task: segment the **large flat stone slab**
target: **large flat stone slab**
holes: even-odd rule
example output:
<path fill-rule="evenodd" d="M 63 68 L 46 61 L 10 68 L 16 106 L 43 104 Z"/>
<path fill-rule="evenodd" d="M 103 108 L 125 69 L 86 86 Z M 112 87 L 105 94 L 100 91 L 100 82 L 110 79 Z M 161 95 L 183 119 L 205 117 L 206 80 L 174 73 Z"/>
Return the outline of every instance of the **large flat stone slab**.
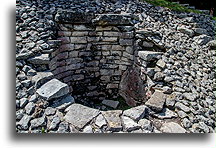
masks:
<path fill-rule="evenodd" d="M 156 90 L 155 91 L 151 97 L 145 104 L 145 105 L 149 107 L 153 110 L 157 112 L 160 112 L 163 108 L 163 106 L 165 102 L 166 96 L 162 91 Z"/>
<path fill-rule="evenodd" d="M 122 116 L 122 118 L 124 130 L 130 132 L 138 129 L 142 127 L 141 126 L 135 122 L 130 118 L 126 116 Z"/>
<path fill-rule="evenodd" d="M 174 122 L 170 122 L 168 123 L 164 123 L 161 128 L 160 130 L 165 133 L 186 133 L 186 130 L 178 124 Z"/>
<path fill-rule="evenodd" d="M 130 109 L 124 111 L 123 114 L 125 116 L 129 117 L 134 120 L 137 121 L 143 118 L 145 115 L 147 111 L 147 107 L 145 105 L 141 105 L 141 106 L 134 107 Z"/>
<path fill-rule="evenodd" d="M 100 113 L 100 111 L 95 109 L 84 106 L 80 104 L 73 104 L 66 109 L 67 112 L 65 116 L 64 117 L 65 120 L 70 123 L 76 127 L 77 127 L 81 129 L 94 118 Z"/>
<path fill-rule="evenodd" d="M 49 64 L 50 61 L 49 54 L 41 54 L 40 56 L 36 56 L 29 59 L 27 60 L 31 63 L 37 65 Z"/>
<path fill-rule="evenodd" d="M 106 111 L 102 112 L 102 114 L 106 120 L 108 124 L 108 127 L 110 131 L 120 131 L 122 128 L 121 120 L 120 117 L 122 113 L 122 111 L 120 110 L 114 110 L 112 111 Z"/>
<path fill-rule="evenodd" d="M 63 83 L 60 81 L 56 79 L 53 79 L 49 81 L 43 85 L 36 91 L 39 96 L 47 100 L 52 100 L 63 96 L 69 93 L 69 88 L 67 84 Z"/>

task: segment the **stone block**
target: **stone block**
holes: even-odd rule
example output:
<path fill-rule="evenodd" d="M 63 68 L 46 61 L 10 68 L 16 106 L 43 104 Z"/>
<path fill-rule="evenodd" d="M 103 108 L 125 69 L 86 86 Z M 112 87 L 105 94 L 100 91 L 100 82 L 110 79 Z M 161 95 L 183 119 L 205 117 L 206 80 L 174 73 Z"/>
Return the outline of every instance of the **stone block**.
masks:
<path fill-rule="evenodd" d="M 120 45 L 127 45 L 128 46 L 133 45 L 133 40 L 131 39 L 120 39 L 119 41 Z"/>
<path fill-rule="evenodd" d="M 87 38 L 85 37 L 70 37 L 71 44 L 72 43 L 87 43 Z"/>
<path fill-rule="evenodd" d="M 47 100 L 52 100 L 63 96 L 69 93 L 69 88 L 67 84 L 63 83 L 56 79 L 53 79 L 49 81 L 43 85 L 38 89 L 37 89 L 36 93 L 41 97 Z"/>

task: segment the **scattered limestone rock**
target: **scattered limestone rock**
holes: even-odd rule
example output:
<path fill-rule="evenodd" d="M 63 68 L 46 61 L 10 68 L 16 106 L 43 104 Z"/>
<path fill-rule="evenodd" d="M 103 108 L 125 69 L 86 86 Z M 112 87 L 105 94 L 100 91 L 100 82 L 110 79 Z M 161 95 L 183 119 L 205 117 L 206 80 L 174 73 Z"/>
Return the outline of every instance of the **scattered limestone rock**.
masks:
<path fill-rule="evenodd" d="M 170 122 L 168 123 L 164 123 L 160 129 L 162 132 L 167 133 L 186 133 L 186 130 L 183 128 L 178 124 L 174 122 Z"/>

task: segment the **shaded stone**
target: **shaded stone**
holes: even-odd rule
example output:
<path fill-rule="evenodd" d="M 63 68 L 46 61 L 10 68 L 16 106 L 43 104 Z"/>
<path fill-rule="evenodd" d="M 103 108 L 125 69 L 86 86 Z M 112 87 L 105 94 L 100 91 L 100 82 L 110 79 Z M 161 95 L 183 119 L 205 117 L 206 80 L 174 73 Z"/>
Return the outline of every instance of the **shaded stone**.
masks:
<path fill-rule="evenodd" d="M 145 105 L 149 107 L 153 110 L 159 112 L 163 109 L 163 106 L 165 102 L 166 96 L 164 93 L 158 90 L 155 90 L 155 91 L 151 97 L 145 104 Z"/>
<path fill-rule="evenodd" d="M 112 111 L 106 111 L 102 112 L 102 114 L 106 120 L 108 124 L 108 130 L 113 131 L 119 131 L 123 128 L 122 127 L 120 116 L 122 113 L 122 111 L 120 110 L 114 110 Z"/>
<path fill-rule="evenodd" d="M 147 108 L 145 105 L 141 105 L 141 106 L 134 107 L 124 111 L 123 114 L 125 116 L 127 116 L 136 121 L 142 119 L 145 115 L 146 114 L 148 109 Z"/>
<path fill-rule="evenodd" d="M 52 117 L 50 125 L 48 127 L 49 130 L 53 130 L 57 128 L 58 125 L 61 121 L 59 117 L 57 116 L 59 115 L 56 115 Z"/>
<path fill-rule="evenodd" d="M 163 69 L 165 68 L 166 64 L 162 59 L 161 59 L 157 61 L 156 65 Z"/>
<path fill-rule="evenodd" d="M 33 75 L 32 80 L 35 84 L 36 88 L 38 88 L 45 83 L 52 79 L 54 76 L 51 72 L 38 72 L 34 77 Z"/>
<path fill-rule="evenodd" d="M 27 98 L 24 98 L 20 99 L 20 108 L 24 108 L 27 104 L 28 103 L 28 99 Z"/>
<path fill-rule="evenodd" d="M 129 132 L 134 130 L 138 130 L 137 129 L 141 128 L 141 126 L 135 122 L 130 118 L 125 116 L 122 116 L 122 120 L 124 129 Z"/>
<path fill-rule="evenodd" d="M 102 103 L 103 104 L 110 107 L 115 108 L 113 109 L 117 108 L 117 107 L 119 103 L 119 101 L 107 100 L 103 100 Z"/>
<path fill-rule="evenodd" d="M 172 111 L 167 108 L 164 108 L 161 113 L 154 114 L 154 116 L 160 119 L 165 119 L 176 118 L 177 116 L 177 114 L 176 113 Z"/>
<path fill-rule="evenodd" d="M 91 21 L 95 24 L 103 26 L 112 25 L 131 25 L 133 24 L 131 20 L 131 19 L 133 16 L 134 15 L 118 14 L 97 14 L 95 19 Z"/>
<path fill-rule="evenodd" d="M 186 34 L 191 37 L 194 35 L 194 31 L 190 29 L 186 28 L 182 26 L 183 27 L 178 27 L 177 30 L 185 34 Z"/>
<path fill-rule="evenodd" d="M 130 67 L 123 73 L 121 81 L 119 85 L 119 94 L 125 99 L 126 103 L 130 106 L 136 106 L 137 102 L 137 100 L 140 100 L 144 102 L 146 101 L 145 88 L 143 84 L 143 81 L 140 76 L 140 69 L 137 67 Z"/>
<path fill-rule="evenodd" d="M 39 96 L 47 100 L 50 100 L 61 97 L 69 93 L 69 88 L 67 84 L 63 83 L 56 79 L 53 79 L 49 81 L 43 85 L 36 91 Z"/>
<path fill-rule="evenodd" d="M 65 116 L 64 117 L 65 120 L 75 126 L 81 129 L 82 128 L 88 123 L 95 117 L 100 113 L 100 111 L 95 109 L 90 108 L 79 104 L 73 104 L 66 109 L 67 112 Z"/>
<path fill-rule="evenodd" d="M 191 101 L 195 101 L 196 97 L 197 98 L 196 94 L 190 93 L 183 93 L 183 95 L 186 99 Z"/>
<path fill-rule="evenodd" d="M 50 115 L 54 115 L 56 113 L 56 109 L 51 107 L 47 107 L 45 110 L 45 115 L 50 116 Z"/>
<path fill-rule="evenodd" d="M 168 123 L 164 123 L 160 129 L 162 132 L 167 133 L 186 133 L 186 130 L 183 128 L 178 124 L 174 122 L 170 122 Z"/>

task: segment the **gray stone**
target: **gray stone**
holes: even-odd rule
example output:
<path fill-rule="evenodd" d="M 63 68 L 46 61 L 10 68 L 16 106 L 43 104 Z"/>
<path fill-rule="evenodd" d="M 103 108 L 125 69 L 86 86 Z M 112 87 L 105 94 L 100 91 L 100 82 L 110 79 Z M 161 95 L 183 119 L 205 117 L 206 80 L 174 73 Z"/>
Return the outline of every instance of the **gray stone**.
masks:
<path fill-rule="evenodd" d="M 119 131 L 123 128 L 122 127 L 120 116 L 122 113 L 122 111 L 120 110 L 114 110 L 112 111 L 106 111 L 102 112 L 102 114 L 106 120 L 108 124 L 108 130 L 113 131 Z"/>
<path fill-rule="evenodd" d="M 190 29 L 186 28 L 182 26 L 180 27 L 178 27 L 177 30 L 185 34 L 186 34 L 191 37 L 194 35 L 194 31 Z"/>
<path fill-rule="evenodd" d="M 178 124 L 174 122 L 170 122 L 168 123 L 164 123 L 160 129 L 162 132 L 167 133 L 186 133 L 186 130 L 183 128 Z"/>
<path fill-rule="evenodd" d="M 38 72 L 37 75 L 33 76 L 32 79 L 32 80 L 35 84 L 36 88 L 38 88 L 45 83 L 52 79 L 54 76 L 51 72 Z"/>
<path fill-rule="evenodd" d="M 107 100 L 103 100 L 102 103 L 103 104 L 110 107 L 115 108 L 113 109 L 117 108 L 117 107 L 119 103 L 119 101 Z"/>
<path fill-rule="evenodd" d="M 31 120 L 30 124 L 31 122 L 31 129 L 33 129 L 46 126 L 46 120 L 47 120 L 45 116 L 43 116 L 39 118 L 36 118 L 32 120 Z"/>
<path fill-rule="evenodd" d="M 25 52 L 17 54 L 16 57 L 17 60 L 25 60 L 35 55 L 34 54 L 34 53 L 30 51 L 26 52 Z"/>
<path fill-rule="evenodd" d="M 75 102 L 74 98 L 70 95 L 66 95 L 68 96 L 59 97 L 61 98 L 54 100 L 52 105 L 51 106 L 55 108 L 57 108 L 61 110 L 64 110 L 64 108 L 70 105 Z"/>
<path fill-rule="evenodd" d="M 28 103 L 28 99 L 27 98 L 24 98 L 20 99 L 20 108 L 24 108 L 27 104 Z"/>
<path fill-rule="evenodd" d="M 37 72 L 35 70 L 31 69 L 27 72 L 27 76 L 33 76 L 37 74 Z"/>
<path fill-rule="evenodd" d="M 75 126 L 81 129 L 82 128 L 94 118 L 100 113 L 100 111 L 95 109 L 90 108 L 79 104 L 73 104 L 66 109 L 67 112 L 65 116 L 64 117 L 65 120 Z"/>
<path fill-rule="evenodd" d="M 67 84 L 63 83 L 56 79 L 53 79 L 49 81 L 43 85 L 36 91 L 39 96 L 47 100 L 53 100 L 53 99 L 61 97 L 69 93 L 69 88 Z"/>
<path fill-rule="evenodd" d="M 41 54 L 40 56 L 36 56 L 29 59 L 27 60 L 31 63 L 37 65 L 49 64 L 50 63 L 49 54 Z"/>
<path fill-rule="evenodd" d="M 18 110 L 16 112 L 16 121 L 17 121 L 21 120 L 24 115 L 24 110 L 22 109 Z"/>
<path fill-rule="evenodd" d="M 35 94 L 31 96 L 29 100 L 29 102 L 31 102 L 36 103 L 38 100 L 38 98 L 36 94 Z"/>
<path fill-rule="evenodd" d="M 53 130 L 57 128 L 58 125 L 61 121 L 59 117 L 57 116 L 59 115 L 56 115 L 52 117 L 50 125 L 48 127 L 49 130 Z"/>
<path fill-rule="evenodd" d="M 86 126 L 83 130 L 83 133 L 93 133 L 93 130 L 91 126 L 90 125 Z"/>
<path fill-rule="evenodd" d="M 58 127 L 57 133 L 69 133 L 70 132 L 69 128 L 69 124 L 68 123 L 64 121 L 65 122 L 61 122 L 59 125 L 59 129 Z"/>
<path fill-rule="evenodd" d="M 147 112 L 148 110 L 146 106 L 145 105 L 141 105 L 141 106 L 134 107 L 124 111 L 123 114 L 125 116 L 127 116 L 136 121 L 137 121 L 143 118 Z"/>
<path fill-rule="evenodd" d="M 215 50 L 216 46 L 216 40 L 213 40 L 208 42 L 208 46 L 212 47 L 210 48 L 214 50 Z"/>
<path fill-rule="evenodd" d="M 26 113 L 30 115 L 34 112 L 35 108 L 35 104 L 33 102 L 29 102 L 25 107 L 25 109 Z"/>
<path fill-rule="evenodd" d="M 138 51 L 138 56 L 145 61 L 153 61 L 159 59 L 162 54 L 161 52 L 146 51 Z"/>
<path fill-rule="evenodd" d="M 105 119 L 101 113 L 96 119 L 95 122 L 96 125 L 100 128 L 105 125 L 107 124 Z"/>
<path fill-rule="evenodd" d="M 185 128 L 189 128 L 193 125 L 192 124 L 189 119 L 185 118 L 182 120 L 183 127 L 184 126 Z"/>
<path fill-rule="evenodd" d="M 138 67 L 134 67 L 129 68 L 123 73 L 121 81 L 119 85 L 119 94 L 125 99 L 126 103 L 130 106 L 136 106 L 137 102 L 137 100 L 142 100 L 144 102 L 146 101 L 145 90 L 145 86 L 143 85 L 143 81 L 140 76 L 140 68 Z"/>
<path fill-rule="evenodd" d="M 140 119 L 138 123 L 142 128 L 143 130 L 152 131 L 153 131 L 153 126 L 150 120 L 146 119 L 141 119 L 141 121 Z"/>
<path fill-rule="evenodd" d="M 183 93 L 183 95 L 187 100 L 191 101 L 195 101 L 195 100 L 197 97 L 197 95 L 192 93 Z"/>
<path fill-rule="evenodd" d="M 31 86 L 31 81 L 29 80 L 25 80 L 20 83 L 25 87 L 28 88 Z"/>
<path fill-rule="evenodd" d="M 156 65 L 163 69 L 165 68 L 166 64 L 162 59 L 161 59 L 157 61 Z"/>
<path fill-rule="evenodd" d="M 182 118 L 184 118 L 188 116 L 184 111 L 179 111 L 177 112 L 179 117 Z"/>
<path fill-rule="evenodd" d="M 195 33 L 199 35 L 203 34 L 207 34 L 207 33 L 206 29 L 200 28 L 195 28 L 193 29 Z"/>
<path fill-rule="evenodd" d="M 181 110 L 187 113 L 188 113 L 192 110 L 190 108 L 183 104 L 179 102 L 178 101 L 175 105 L 176 108 Z"/>
<path fill-rule="evenodd" d="M 47 107 L 45 110 L 45 115 L 50 116 L 50 115 L 54 115 L 56 113 L 56 109 L 51 107 Z"/>
<path fill-rule="evenodd" d="M 124 129 L 125 130 L 129 132 L 134 131 L 132 130 L 136 130 L 140 128 L 141 128 L 141 126 L 135 122 L 130 118 L 125 116 L 122 116 L 122 120 Z"/>
<path fill-rule="evenodd" d="M 159 112 L 163 109 L 163 106 L 165 102 L 166 96 L 164 93 L 158 90 L 155 90 L 155 91 L 151 97 L 145 104 L 145 105 L 149 107 L 153 110 Z"/>
<path fill-rule="evenodd" d="M 167 119 L 176 118 L 177 116 L 177 114 L 176 113 L 172 111 L 167 108 L 164 108 L 161 113 L 154 114 L 154 116 L 160 119 Z"/>
<path fill-rule="evenodd" d="M 153 79 L 155 81 L 162 81 L 164 78 L 165 77 L 163 73 L 161 72 L 156 72 Z"/>
<path fill-rule="evenodd" d="M 152 48 L 154 45 L 154 43 L 145 41 L 144 40 L 142 46 L 148 48 Z"/>
<path fill-rule="evenodd" d="M 18 122 L 17 126 L 21 129 L 27 130 L 29 127 L 29 123 L 32 117 L 28 115 L 24 115 L 20 121 Z"/>

